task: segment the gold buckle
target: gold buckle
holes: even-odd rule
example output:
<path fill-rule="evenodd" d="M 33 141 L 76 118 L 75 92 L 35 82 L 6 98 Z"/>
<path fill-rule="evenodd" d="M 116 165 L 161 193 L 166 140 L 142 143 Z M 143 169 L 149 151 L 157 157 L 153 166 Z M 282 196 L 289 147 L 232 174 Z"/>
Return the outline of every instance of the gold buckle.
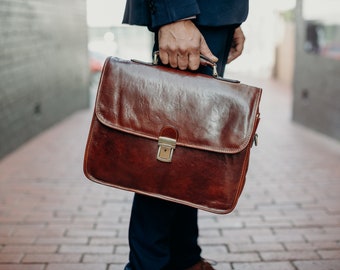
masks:
<path fill-rule="evenodd" d="M 171 162 L 172 160 L 173 153 L 176 146 L 176 140 L 171 138 L 165 137 L 160 136 L 158 142 L 158 146 L 157 160 L 164 162 Z"/>

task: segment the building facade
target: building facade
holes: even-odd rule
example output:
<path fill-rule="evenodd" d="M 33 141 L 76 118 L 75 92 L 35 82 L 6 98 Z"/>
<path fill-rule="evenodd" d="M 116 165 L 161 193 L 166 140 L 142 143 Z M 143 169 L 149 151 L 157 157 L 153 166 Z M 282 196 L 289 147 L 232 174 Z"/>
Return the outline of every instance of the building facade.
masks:
<path fill-rule="evenodd" d="M 35 135 L 77 110 L 87 107 L 89 96 L 88 92 L 89 76 L 87 45 L 86 0 L 61 0 L 57 1 L 49 0 L 1 0 L 0 5 L 0 151 L 0 158 L 8 153 Z"/>
<path fill-rule="evenodd" d="M 294 121 L 331 137 L 340 141 L 340 19 L 338 12 L 340 5 L 339 1 L 326 0 L 319 3 L 318 1 L 308 1 L 298 0 L 296 10 L 296 48 L 295 67 L 293 87 L 293 119 Z"/>

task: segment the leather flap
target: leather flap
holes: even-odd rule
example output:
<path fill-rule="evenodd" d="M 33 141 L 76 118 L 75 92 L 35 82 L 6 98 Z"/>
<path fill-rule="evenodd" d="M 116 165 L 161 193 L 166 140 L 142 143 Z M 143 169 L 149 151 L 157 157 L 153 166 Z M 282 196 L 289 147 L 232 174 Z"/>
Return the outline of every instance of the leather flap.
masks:
<path fill-rule="evenodd" d="M 258 114 L 258 108 L 261 96 L 261 89 L 247 85 L 231 83 L 213 78 L 209 76 L 186 71 L 181 71 L 161 66 L 151 66 L 111 57 L 106 60 L 99 86 L 95 108 L 96 115 L 100 122 L 111 128 L 157 141 L 162 128 L 169 126 L 177 130 L 178 134 L 177 145 L 224 153 L 236 153 L 244 149 L 251 139 Z"/>

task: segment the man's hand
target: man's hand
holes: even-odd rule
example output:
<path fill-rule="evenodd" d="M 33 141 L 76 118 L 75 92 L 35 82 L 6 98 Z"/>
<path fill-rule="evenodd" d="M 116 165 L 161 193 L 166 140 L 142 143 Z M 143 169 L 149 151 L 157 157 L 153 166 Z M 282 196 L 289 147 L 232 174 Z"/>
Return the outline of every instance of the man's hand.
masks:
<path fill-rule="evenodd" d="M 234 34 L 231 48 L 229 54 L 227 62 L 228 63 L 232 62 L 234 60 L 241 55 L 243 50 L 245 41 L 245 37 L 241 28 L 242 27 L 238 27 L 237 29 L 236 27 Z"/>
<path fill-rule="evenodd" d="M 200 53 L 217 63 L 217 57 L 212 54 L 203 36 L 191 20 L 183 20 L 166 25 L 161 27 L 158 33 L 159 43 L 159 53 L 162 63 L 166 65 L 170 64 L 171 67 L 183 70 L 187 69 L 196 70 L 200 67 Z"/>

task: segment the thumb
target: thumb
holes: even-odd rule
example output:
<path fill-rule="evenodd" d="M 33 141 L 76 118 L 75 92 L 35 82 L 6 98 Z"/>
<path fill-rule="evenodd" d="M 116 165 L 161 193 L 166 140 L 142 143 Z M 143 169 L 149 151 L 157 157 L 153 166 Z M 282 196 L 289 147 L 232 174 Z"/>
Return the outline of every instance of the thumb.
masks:
<path fill-rule="evenodd" d="M 216 62 L 218 61 L 218 58 L 214 55 L 213 54 L 209 48 L 202 34 L 201 36 L 200 49 L 200 53 L 204 56 L 210 59 L 211 61 Z"/>

